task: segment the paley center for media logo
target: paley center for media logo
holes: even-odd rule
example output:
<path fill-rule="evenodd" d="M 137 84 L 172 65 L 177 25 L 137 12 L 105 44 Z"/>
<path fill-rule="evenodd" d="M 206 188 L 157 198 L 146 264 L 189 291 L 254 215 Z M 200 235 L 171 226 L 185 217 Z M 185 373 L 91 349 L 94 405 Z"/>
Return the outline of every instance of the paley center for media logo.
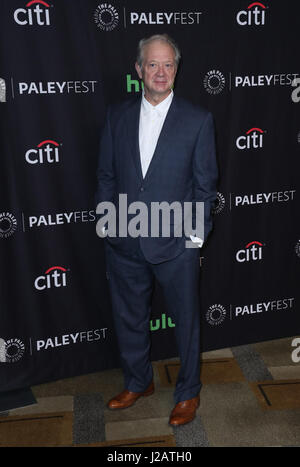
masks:
<path fill-rule="evenodd" d="M 31 342 L 30 349 L 31 347 L 31 352 L 34 350 L 38 352 L 45 351 L 49 349 L 59 348 L 63 348 L 63 347 L 77 344 L 90 343 L 96 342 L 100 340 L 105 340 L 107 336 L 107 332 L 108 328 L 100 328 L 86 331 L 79 331 L 71 333 L 58 336 L 54 336 L 41 339 L 36 339 L 35 342 Z"/>
<path fill-rule="evenodd" d="M 256 193 L 246 194 L 238 194 L 230 193 L 230 209 L 233 207 L 252 206 L 269 204 L 280 203 L 284 203 L 294 201 L 296 192 L 296 190 L 283 190 L 285 191 L 267 192 Z"/>
<path fill-rule="evenodd" d="M 98 81 L 96 80 L 86 80 L 82 81 L 76 80 L 78 81 L 56 81 L 46 82 L 42 81 L 36 82 L 18 82 L 17 85 L 16 90 L 19 95 L 36 95 L 69 94 L 80 94 L 95 93 L 95 86 Z"/>
<path fill-rule="evenodd" d="M 281 87 L 294 85 L 295 86 L 300 83 L 299 73 L 279 73 L 242 75 L 230 72 L 230 71 L 226 73 L 216 68 L 215 69 L 208 71 L 203 78 L 203 84 L 204 88 L 209 94 L 216 95 L 221 94 L 226 89 L 231 92 L 237 89 L 245 88 L 274 87 Z M 293 91 L 292 98 L 294 102 L 300 102 L 300 86 Z"/>
<path fill-rule="evenodd" d="M 5 211 L 0 213 L 0 240 L 10 238 L 16 231 L 19 224 L 24 233 L 29 230 L 43 228 L 52 228 L 58 226 L 64 226 L 72 224 L 87 223 L 94 223 L 96 219 L 96 214 L 94 209 L 88 209 L 84 210 L 72 211 L 54 213 L 32 214 L 28 215 L 22 211 L 17 217 L 10 212 Z"/>
<path fill-rule="evenodd" d="M 50 26 L 50 9 L 52 6 L 48 2 L 41 0 L 31 0 L 24 5 L 24 7 L 17 8 L 13 13 L 13 17 L 16 24 L 20 26 Z"/>
<path fill-rule="evenodd" d="M 31 356 L 35 353 L 39 353 L 39 354 L 52 349 L 58 349 L 62 350 L 67 347 L 82 344 L 87 344 L 100 343 L 108 338 L 108 327 L 104 328 L 99 328 L 86 330 L 82 330 L 49 337 L 37 338 L 30 337 L 25 340 L 24 339 L 14 338 L 5 339 L 0 337 L 0 363 L 8 363 L 13 364 L 20 361 L 26 352 Z"/>
<path fill-rule="evenodd" d="M 77 95 L 95 93 L 97 90 L 96 86 L 99 82 L 96 80 L 91 80 L 59 81 L 17 81 L 13 76 L 8 80 L 0 77 L 0 102 L 2 103 L 6 102 L 10 99 L 14 99 L 19 96 L 48 95 L 68 95 L 75 94 Z M 8 99 L 8 90 L 10 94 Z"/>
<path fill-rule="evenodd" d="M 96 24 L 101 30 L 106 31 L 111 31 L 116 28 L 119 23 L 119 14 L 117 10 L 114 6 L 109 3 L 103 3 L 98 5 L 94 13 L 94 20 Z"/>
<path fill-rule="evenodd" d="M 210 70 L 205 76 L 203 82 L 205 90 L 210 94 L 214 94 L 213 95 L 221 93 L 224 90 L 225 86 L 225 78 L 221 71 L 217 70 Z"/>
<path fill-rule="evenodd" d="M 62 212 L 56 213 L 38 214 L 25 216 L 23 212 L 23 231 L 29 228 L 30 229 L 44 228 L 71 224 L 86 223 L 94 222 L 96 219 L 95 210 L 84 210 L 80 211 L 76 211 Z"/>
<path fill-rule="evenodd" d="M 6 83 L 4 79 L 2 78 L 0 78 L 0 102 L 6 102 Z"/>
<path fill-rule="evenodd" d="M 283 190 L 270 192 L 248 193 L 233 193 L 231 192 L 226 195 L 227 203 L 224 194 L 218 192 L 214 205 L 212 209 L 212 214 L 218 214 L 224 211 L 226 205 L 230 211 L 235 208 L 239 208 L 252 206 L 259 206 L 272 205 L 280 203 L 287 203 L 295 201 L 297 191 L 294 188 L 289 190 Z"/>
<path fill-rule="evenodd" d="M 291 311 L 295 310 L 295 297 L 287 297 L 289 298 L 270 299 L 256 303 L 239 304 L 237 305 L 230 304 L 225 306 L 219 303 L 218 304 L 214 304 L 208 307 L 205 314 L 205 318 L 207 323 L 212 326 L 217 327 L 223 324 L 227 320 L 233 321 L 232 320 L 244 318 L 252 319 L 256 317 L 271 313 L 275 313 Z"/>
<path fill-rule="evenodd" d="M 17 221 L 14 215 L 9 212 L 3 212 L 1 213 L 0 214 L 0 238 L 7 238 L 13 235 L 17 228 Z"/>
<path fill-rule="evenodd" d="M 226 202 L 225 198 L 223 194 L 219 192 L 217 192 L 217 196 L 212 209 L 212 214 L 215 215 L 220 213 L 224 210 L 226 203 Z"/>
<path fill-rule="evenodd" d="M 19 361 L 23 357 L 25 350 L 25 346 L 23 342 L 19 339 L 17 338 L 6 339 L 0 338 L 0 363 L 14 363 Z"/>
<path fill-rule="evenodd" d="M 94 21 L 100 30 L 106 32 L 110 32 L 119 26 L 122 18 L 122 25 L 124 29 L 130 26 L 146 25 L 153 26 L 162 25 L 166 26 L 171 25 L 186 25 L 188 26 L 201 24 L 200 23 L 202 12 L 200 11 L 153 11 L 130 11 L 124 6 L 122 11 L 119 11 L 112 3 L 101 3 L 96 7 L 94 14 Z"/>

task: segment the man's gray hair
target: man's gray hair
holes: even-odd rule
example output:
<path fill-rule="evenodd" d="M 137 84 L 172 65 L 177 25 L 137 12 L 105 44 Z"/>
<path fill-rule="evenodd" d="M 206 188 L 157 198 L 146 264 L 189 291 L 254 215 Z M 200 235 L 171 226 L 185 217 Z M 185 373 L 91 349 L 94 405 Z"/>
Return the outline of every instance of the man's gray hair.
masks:
<path fill-rule="evenodd" d="M 141 39 L 138 45 L 137 58 L 137 62 L 140 67 L 142 67 L 143 61 L 143 51 L 145 46 L 154 41 L 159 41 L 164 42 L 168 44 L 173 48 L 175 55 L 175 60 L 176 66 L 178 66 L 181 56 L 180 50 L 175 42 L 171 37 L 166 34 L 158 34 L 156 35 L 152 35 L 151 37 L 147 38 Z"/>

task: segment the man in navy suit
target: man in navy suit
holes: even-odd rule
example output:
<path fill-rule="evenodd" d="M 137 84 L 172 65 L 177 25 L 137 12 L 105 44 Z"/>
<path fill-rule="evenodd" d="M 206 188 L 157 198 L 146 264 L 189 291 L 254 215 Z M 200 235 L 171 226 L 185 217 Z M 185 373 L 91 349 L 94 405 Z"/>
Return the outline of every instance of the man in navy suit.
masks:
<path fill-rule="evenodd" d="M 144 83 L 143 95 L 110 108 L 101 138 L 98 173 L 97 203 L 110 202 L 116 207 L 118 235 L 110 235 L 110 230 L 101 230 L 105 239 L 106 259 L 114 320 L 120 351 L 125 384 L 125 389 L 107 403 L 110 409 L 126 408 L 134 404 L 139 397 L 151 395 L 154 391 L 152 366 L 149 358 L 150 342 L 150 330 L 149 323 L 154 280 L 158 281 L 162 288 L 170 316 L 175 324 L 176 338 L 181 365 L 174 393 L 175 406 L 171 413 L 169 423 L 174 426 L 185 424 L 193 420 L 200 401 L 199 394 L 201 388 L 200 373 L 199 274 L 199 250 L 212 228 L 211 209 L 216 197 L 217 172 L 214 130 L 212 115 L 204 109 L 175 96 L 172 90 L 180 58 L 178 47 L 168 35 L 156 35 L 140 41 L 136 66 L 137 73 Z M 160 225 L 158 235 L 151 235 L 151 218 L 149 221 L 149 236 L 127 235 L 122 226 L 124 213 L 119 207 L 121 193 L 126 196 L 127 203 L 143 202 L 149 209 L 153 203 L 177 203 L 181 206 L 188 202 L 193 208 L 191 217 L 195 220 L 197 203 L 204 203 L 203 220 L 204 228 L 202 237 L 185 231 L 181 236 L 176 235 L 182 226 L 182 220 L 170 218 L 170 233 L 167 237 L 162 235 Z M 187 248 L 187 239 L 192 240 L 194 248 Z M 128 213 L 127 221 L 133 220 L 132 213 Z"/>

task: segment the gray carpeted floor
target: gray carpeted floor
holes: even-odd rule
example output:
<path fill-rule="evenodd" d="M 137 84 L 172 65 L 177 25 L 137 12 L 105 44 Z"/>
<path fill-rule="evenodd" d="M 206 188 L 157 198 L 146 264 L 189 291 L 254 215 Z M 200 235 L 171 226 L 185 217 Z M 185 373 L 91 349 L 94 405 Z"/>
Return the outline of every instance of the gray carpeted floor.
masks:
<path fill-rule="evenodd" d="M 0 446 L 166 446 L 190 447 L 237 446 L 300 446 L 300 364 L 291 360 L 293 337 L 203 353 L 201 402 L 194 421 L 182 427 L 173 428 L 168 424 L 169 414 L 173 407 L 173 391 L 179 367 L 179 360 L 153 362 L 155 393 L 149 397 L 139 399 L 133 407 L 118 412 L 106 409 L 106 402 L 114 395 L 123 390 L 123 378 L 120 368 L 63 380 L 31 388 L 38 403 L 27 407 L 0 414 Z"/>

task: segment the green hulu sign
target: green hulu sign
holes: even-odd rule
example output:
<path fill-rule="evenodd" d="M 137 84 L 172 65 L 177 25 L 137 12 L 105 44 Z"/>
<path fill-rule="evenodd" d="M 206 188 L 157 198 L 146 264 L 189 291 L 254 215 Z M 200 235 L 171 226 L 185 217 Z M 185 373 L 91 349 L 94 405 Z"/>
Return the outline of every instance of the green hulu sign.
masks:
<path fill-rule="evenodd" d="M 159 329 L 165 329 L 168 327 L 173 328 L 171 327 L 175 327 L 175 325 L 170 317 L 167 318 L 165 314 L 162 314 L 161 319 L 150 320 L 150 329 L 151 331 L 155 331 Z"/>
<path fill-rule="evenodd" d="M 127 74 L 126 77 L 126 87 L 127 93 L 138 93 L 142 90 L 144 89 L 144 84 L 142 80 L 132 79 L 131 74 Z M 174 84 L 172 87 L 173 90 L 174 86 Z"/>
<path fill-rule="evenodd" d="M 129 93 L 136 92 L 134 93 L 139 93 L 141 89 L 145 88 L 144 87 L 143 83 L 144 82 L 133 79 L 131 79 L 131 74 L 127 74 L 126 77 L 127 92 Z"/>

